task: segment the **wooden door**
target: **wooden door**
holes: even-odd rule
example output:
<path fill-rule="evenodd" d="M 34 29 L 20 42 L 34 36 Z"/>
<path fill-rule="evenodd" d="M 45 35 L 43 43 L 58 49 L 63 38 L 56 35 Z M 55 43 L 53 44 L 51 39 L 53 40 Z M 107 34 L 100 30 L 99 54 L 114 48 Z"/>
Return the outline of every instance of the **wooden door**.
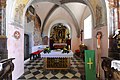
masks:
<path fill-rule="evenodd" d="M 24 34 L 24 60 L 28 59 L 29 57 L 29 35 L 28 34 Z"/>

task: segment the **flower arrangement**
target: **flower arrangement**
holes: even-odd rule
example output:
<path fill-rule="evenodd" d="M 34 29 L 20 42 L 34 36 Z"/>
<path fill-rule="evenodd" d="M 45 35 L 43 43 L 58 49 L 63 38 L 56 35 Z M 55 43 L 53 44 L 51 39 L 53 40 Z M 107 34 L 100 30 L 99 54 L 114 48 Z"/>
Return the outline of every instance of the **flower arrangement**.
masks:
<path fill-rule="evenodd" d="M 50 53 L 51 51 L 52 50 L 48 47 L 47 47 L 42 51 L 45 53 Z"/>
<path fill-rule="evenodd" d="M 69 53 L 69 49 L 68 51 L 67 48 L 64 47 L 63 50 L 62 54 L 63 53 Z"/>

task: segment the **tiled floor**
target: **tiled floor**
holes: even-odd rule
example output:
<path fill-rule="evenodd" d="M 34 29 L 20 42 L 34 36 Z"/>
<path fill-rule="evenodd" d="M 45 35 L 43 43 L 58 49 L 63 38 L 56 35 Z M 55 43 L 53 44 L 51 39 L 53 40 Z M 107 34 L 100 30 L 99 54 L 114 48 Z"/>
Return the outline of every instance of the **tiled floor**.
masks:
<path fill-rule="evenodd" d="M 37 80 L 45 79 L 44 80 L 50 79 L 50 80 L 52 79 L 57 80 L 55 79 L 70 80 L 81 80 L 81 78 L 85 78 L 80 75 L 84 75 L 85 71 L 84 73 L 84 62 L 79 58 L 75 56 L 75 57 L 71 59 L 71 64 L 70 69 L 64 70 L 47 70 L 43 69 L 43 59 L 40 58 L 36 60 L 31 60 L 25 64 L 25 70 L 24 74 L 17 80 L 27 80 L 25 79 L 29 80 L 28 79 L 34 80 L 38 79 Z"/>

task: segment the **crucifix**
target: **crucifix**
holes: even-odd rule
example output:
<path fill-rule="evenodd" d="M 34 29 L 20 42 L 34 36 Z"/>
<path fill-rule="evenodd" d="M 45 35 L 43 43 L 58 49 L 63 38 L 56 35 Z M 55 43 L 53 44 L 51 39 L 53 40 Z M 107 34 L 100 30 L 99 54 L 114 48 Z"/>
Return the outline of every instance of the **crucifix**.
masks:
<path fill-rule="evenodd" d="M 89 68 L 90 70 L 93 63 L 91 60 L 91 58 L 89 58 L 89 62 L 87 63 L 89 66 Z"/>
<path fill-rule="evenodd" d="M 83 30 L 80 31 L 81 39 L 81 43 L 82 45 L 82 40 Z"/>

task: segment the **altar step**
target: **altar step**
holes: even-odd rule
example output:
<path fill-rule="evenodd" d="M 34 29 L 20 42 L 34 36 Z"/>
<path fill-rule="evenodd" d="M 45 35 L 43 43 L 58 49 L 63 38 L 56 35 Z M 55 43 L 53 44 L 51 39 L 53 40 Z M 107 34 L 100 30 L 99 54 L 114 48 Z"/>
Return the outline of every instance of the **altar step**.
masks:
<path fill-rule="evenodd" d="M 47 79 L 45 80 L 50 79 L 56 79 L 54 80 L 58 79 L 67 80 L 71 79 L 78 80 L 82 80 L 84 79 L 84 76 L 81 76 L 85 74 L 84 69 L 84 64 L 83 60 L 78 57 L 75 56 L 75 57 L 71 59 L 70 63 L 71 63 L 70 69 L 64 70 L 44 70 L 43 63 L 43 59 L 40 58 L 36 60 L 31 60 L 26 63 L 24 67 L 25 71 L 23 75 L 19 78 L 18 79 L 18 80 L 29 79 L 34 79 L 34 80 L 38 79 L 42 80 L 43 78 L 44 80 Z M 81 79 L 82 77 L 83 79 Z"/>

